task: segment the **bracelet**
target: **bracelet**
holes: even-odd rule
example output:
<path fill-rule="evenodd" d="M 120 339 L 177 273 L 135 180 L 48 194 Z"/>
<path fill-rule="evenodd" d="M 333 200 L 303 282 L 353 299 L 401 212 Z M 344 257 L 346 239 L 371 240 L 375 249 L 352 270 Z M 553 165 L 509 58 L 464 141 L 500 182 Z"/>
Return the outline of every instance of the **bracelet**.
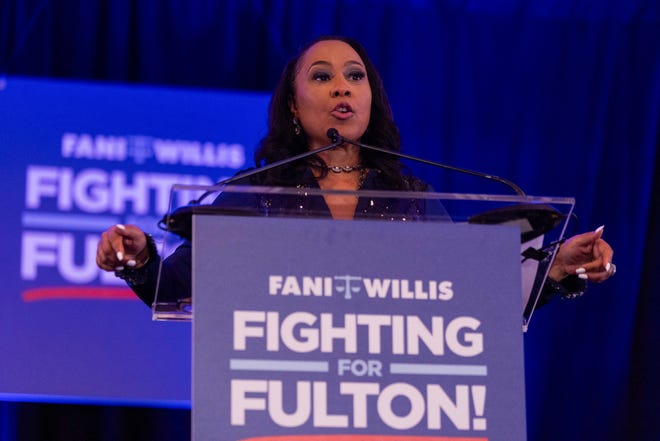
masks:
<path fill-rule="evenodd" d="M 575 299 L 584 295 L 587 286 L 586 281 L 573 276 L 569 276 L 564 279 L 564 283 L 555 281 L 555 280 L 548 277 L 545 282 L 551 290 L 556 293 L 559 294 L 562 299 Z"/>
<path fill-rule="evenodd" d="M 148 258 L 140 268 L 123 267 L 123 269 L 114 271 L 115 276 L 123 280 L 131 286 L 145 284 L 149 277 L 147 269 L 149 261 L 153 261 L 152 256 L 157 256 L 157 250 L 155 242 L 151 235 L 145 233 L 147 244 Z"/>

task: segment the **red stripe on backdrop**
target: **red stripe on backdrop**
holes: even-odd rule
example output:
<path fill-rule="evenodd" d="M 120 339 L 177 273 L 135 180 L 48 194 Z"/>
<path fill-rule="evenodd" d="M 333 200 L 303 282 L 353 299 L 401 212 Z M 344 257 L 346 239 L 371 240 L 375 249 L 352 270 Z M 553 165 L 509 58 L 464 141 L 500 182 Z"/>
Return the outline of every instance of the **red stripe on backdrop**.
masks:
<path fill-rule="evenodd" d="M 354 435 L 347 434 L 343 435 L 319 435 L 273 436 L 249 438 L 240 441 L 395 441 L 483 441 L 488 441 L 488 438 L 482 437 L 438 437 L 420 436 L 380 435 Z"/>
<path fill-rule="evenodd" d="M 124 287 L 95 287 L 73 286 L 66 286 L 62 287 L 45 287 L 32 289 L 22 292 L 22 298 L 24 302 L 30 302 L 50 300 L 138 300 L 137 296 L 128 288 Z"/>

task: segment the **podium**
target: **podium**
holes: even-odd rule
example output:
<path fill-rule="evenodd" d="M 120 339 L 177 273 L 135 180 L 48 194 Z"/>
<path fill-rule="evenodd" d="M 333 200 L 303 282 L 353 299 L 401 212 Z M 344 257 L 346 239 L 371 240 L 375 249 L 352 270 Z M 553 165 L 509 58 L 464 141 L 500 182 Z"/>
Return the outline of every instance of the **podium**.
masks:
<path fill-rule="evenodd" d="M 168 228 L 192 240 L 192 298 L 178 303 L 155 301 L 152 314 L 155 320 L 193 320 L 192 440 L 337 440 L 426 440 L 445 441 L 522 440 L 526 439 L 522 331 L 530 322 L 543 282 L 573 210 L 574 199 L 491 195 L 367 191 L 345 192 L 269 187 L 223 186 L 216 205 L 186 207 L 164 221 Z M 324 200 L 358 202 L 355 221 L 331 220 Z M 173 192 L 203 190 L 194 186 L 176 186 Z"/>

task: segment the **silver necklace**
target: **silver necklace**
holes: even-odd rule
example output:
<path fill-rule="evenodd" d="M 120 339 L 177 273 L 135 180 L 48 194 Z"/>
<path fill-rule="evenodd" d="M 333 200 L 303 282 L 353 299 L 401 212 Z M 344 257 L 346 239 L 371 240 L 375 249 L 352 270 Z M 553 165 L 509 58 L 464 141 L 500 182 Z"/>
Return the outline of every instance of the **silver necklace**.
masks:
<path fill-rule="evenodd" d="M 360 164 L 356 164 L 358 165 L 350 166 L 325 166 L 324 168 L 329 171 L 336 173 L 349 173 L 355 171 L 359 171 L 363 169 L 364 167 Z"/>

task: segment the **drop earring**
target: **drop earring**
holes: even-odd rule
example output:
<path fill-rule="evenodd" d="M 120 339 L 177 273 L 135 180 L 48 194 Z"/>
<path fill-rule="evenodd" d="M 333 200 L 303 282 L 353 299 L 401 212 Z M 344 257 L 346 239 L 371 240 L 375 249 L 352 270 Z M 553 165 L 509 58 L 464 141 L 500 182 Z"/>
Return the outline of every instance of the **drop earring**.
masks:
<path fill-rule="evenodd" d="M 297 117 L 294 116 L 293 119 L 294 132 L 296 135 L 300 135 L 302 131 L 302 129 L 300 123 L 300 122 Z"/>

